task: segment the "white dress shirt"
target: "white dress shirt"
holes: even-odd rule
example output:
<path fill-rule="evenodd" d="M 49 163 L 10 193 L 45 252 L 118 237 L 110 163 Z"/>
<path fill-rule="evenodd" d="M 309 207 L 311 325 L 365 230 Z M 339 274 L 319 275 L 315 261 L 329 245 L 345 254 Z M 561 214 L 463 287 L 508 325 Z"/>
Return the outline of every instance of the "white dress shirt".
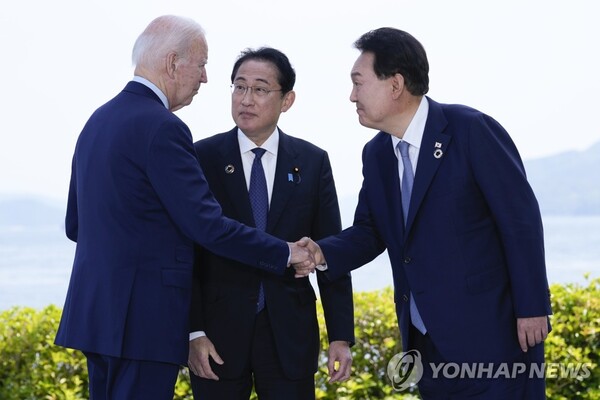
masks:
<path fill-rule="evenodd" d="M 392 143 L 394 151 L 399 161 L 401 158 L 397 144 L 402 140 L 406 141 L 409 145 L 409 156 L 413 169 L 413 175 L 416 171 L 416 170 L 420 147 L 423 136 L 429 108 L 428 102 L 425 96 L 423 96 L 420 104 L 408 127 L 407 128 L 402 139 L 392 135 Z M 404 168 L 402 162 L 397 162 L 398 170 L 401 186 L 403 170 Z M 316 268 L 321 271 L 327 271 L 327 264 L 324 265 L 318 265 Z"/>
<path fill-rule="evenodd" d="M 411 163 L 413 170 L 413 174 L 416 175 L 416 171 L 420 148 L 423 136 L 429 108 L 428 101 L 424 95 L 417 110 L 405 132 L 402 139 L 392 135 L 392 143 L 394 151 L 399 161 L 401 158 L 397 145 L 401 140 L 406 142 L 410 145 L 408 150 Z M 398 162 L 398 171 L 401 185 L 404 167 L 402 162 Z"/>
<path fill-rule="evenodd" d="M 255 155 L 251 150 L 258 147 L 266 150 L 261 159 L 266 181 L 268 193 L 268 201 L 271 201 L 276 168 L 279 139 L 279 132 L 277 128 L 261 146 L 258 146 L 253 142 L 238 128 L 238 141 L 247 189 L 249 190 L 252 165 L 254 161 Z M 189 333 L 189 341 L 193 340 L 199 337 L 206 336 L 205 331 L 197 331 Z"/>
<path fill-rule="evenodd" d="M 249 190 L 252 165 L 254 161 L 255 155 L 251 150 L 257 147 L 260 147 L 266 150 L 261 159 L 266 181 L 268 193 L 268 200 L 270 205 L 273 188 L 274 179 L 276 168 L 279 139 L 279 132 L 277 128 L 261 146 L 258 146 L 253 142 L 238 128 L 238 140 L 247 188 Z"/>

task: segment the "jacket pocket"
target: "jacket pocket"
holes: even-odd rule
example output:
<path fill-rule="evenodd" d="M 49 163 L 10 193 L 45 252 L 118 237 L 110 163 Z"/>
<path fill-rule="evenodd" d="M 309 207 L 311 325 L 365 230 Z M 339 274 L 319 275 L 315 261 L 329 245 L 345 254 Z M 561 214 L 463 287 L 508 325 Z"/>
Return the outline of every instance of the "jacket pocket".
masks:
<path fill-rule="evenodd" d="M 181 288 L 186 289 L 192 289 L 192 270 L 170 269 L 162 269 L 162 281 L 163 285 L 168 286 L 172 286 Z"/>
<path fill-rule="evenodd" d="M 175 258 L 177 262 L 184 263 L 192 263 L 194 260 L 194 248 L 190 246 L 179 246 L 175 248 Z"/>
<path fill-rule="evenodd" d="M 469 292 L 475 294 L 487 291 L 504 284 L 508 281 L 507 270 L 502 266 L 496 268 L 476 273 L 471 275 L 466 278 Z"/>

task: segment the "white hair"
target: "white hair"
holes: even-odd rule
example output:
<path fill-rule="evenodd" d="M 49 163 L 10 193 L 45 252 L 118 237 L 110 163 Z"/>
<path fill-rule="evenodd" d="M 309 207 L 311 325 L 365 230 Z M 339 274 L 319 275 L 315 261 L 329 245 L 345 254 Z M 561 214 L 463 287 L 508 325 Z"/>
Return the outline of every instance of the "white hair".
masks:
<path fill-rule="evenodd" d="M 135 42 L 132 53 L 132 62 L 134 66 L 140 66 L 153 69 L 157 68 L 169 52 L 174 52 L 181 57 L 185 57 L 192 46 L 199 39 L 205 41 L 205 34 L 204 30 L 198 23 L 191 19 L 183 17 L 171 15 L 164 15 L 153 20 L 140 35 Z"/>

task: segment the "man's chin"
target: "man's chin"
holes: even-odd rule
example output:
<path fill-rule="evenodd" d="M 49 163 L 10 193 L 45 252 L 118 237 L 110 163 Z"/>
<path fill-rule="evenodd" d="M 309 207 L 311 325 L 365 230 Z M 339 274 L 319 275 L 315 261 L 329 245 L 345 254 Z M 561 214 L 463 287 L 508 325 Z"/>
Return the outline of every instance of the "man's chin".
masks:
<path fill-rule="evenodd" d="M 360 124 L 365 127 L 375 129 L 367 120 L 366 122 L 366 119 L 359 115 L 359 117 L 358 119 Z"/>

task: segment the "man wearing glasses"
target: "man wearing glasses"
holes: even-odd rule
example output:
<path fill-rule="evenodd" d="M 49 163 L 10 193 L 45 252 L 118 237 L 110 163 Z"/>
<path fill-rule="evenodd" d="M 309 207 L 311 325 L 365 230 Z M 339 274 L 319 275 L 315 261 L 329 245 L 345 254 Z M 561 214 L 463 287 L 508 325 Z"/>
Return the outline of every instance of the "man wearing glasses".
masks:
<path fill-rule="evenodd" d="M 273 48 L 243 51 L 234 65 L 232 75 L 232 115 L 236 125 L 233 129 L 195 143 L 196 152 L 211 189 L 227 216 L 283 239 L 294 240 L 306 236 L 319 239 L 341 231 L 340 213 L 330 163 L 326 152 L 303 140 L 286 135 L 277 126 L 280 115 L 291 107 L 294 101 L 295 73 L 286 55 Z M 315 399 L 314 381 L 319 351 L 319 332 L 316 314 L 316 296 L 308 278 L 294 279 L 294 271 L 278 277 L 249 270 L 243 264 L 220 257 L 204 249 L 200 249 L 195 271 L 189 362 L 193 392 L 196 399 L 249 399 L 253 385 L 260 399 Z M 318 273 L 317 278 L 326 320 L 330 345 L 328 367 L 331 382 L 348 380 L 351 367 L 351 355 L 349 347 L 354 341 L 352 288 L 350 275 L 346 274 L 336 281 L 329 281 Z"/>

